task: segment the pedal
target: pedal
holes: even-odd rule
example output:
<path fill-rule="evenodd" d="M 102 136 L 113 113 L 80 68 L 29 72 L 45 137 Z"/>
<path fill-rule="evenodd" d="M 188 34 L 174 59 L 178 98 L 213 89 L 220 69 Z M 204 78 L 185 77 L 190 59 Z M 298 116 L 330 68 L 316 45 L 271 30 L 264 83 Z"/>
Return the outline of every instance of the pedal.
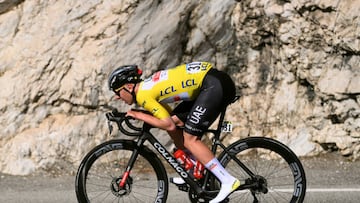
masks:
<path fill-rule="evenodd" d="M 180 191 L 188 192 L 189 191 L 189 187 L 185 182 L 177 180 L 180 178 L 170 178 L 170 183 L 171 183 L 177 186 Z"/>
<path fill-rule="evenodd" d="M 180 191 L 187 192 L 189 191 L 189 186 L 187 184 L 183 184 L 181 185 L 177 185 L 177 186 Z"/>

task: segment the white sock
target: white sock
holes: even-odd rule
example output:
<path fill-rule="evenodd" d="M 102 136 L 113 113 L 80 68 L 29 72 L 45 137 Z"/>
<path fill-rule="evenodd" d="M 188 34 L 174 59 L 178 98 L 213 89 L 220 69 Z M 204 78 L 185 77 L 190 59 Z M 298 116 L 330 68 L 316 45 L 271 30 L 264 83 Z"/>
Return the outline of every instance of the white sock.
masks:
<path fill-rule="evenodd" d="M 216 158 L 214 158 L 204 166 L 213 173 L 218 179 L 221 183 L 221 188 L 217 196 L 212 200 L 208 203 L 216 203 L 220 202 L 226 198 L 233 191 L 240 186 L 240 181 L 228 173 Z"/>
<path fill-rule="evenodd" d="M 225 169 L 220 163 L 217 158 L 213 158 L 212 160 L 205 164 L 205 167 L 213 173 L 222 184 L 232 184 L 235 178 L 228 173 Z"/>

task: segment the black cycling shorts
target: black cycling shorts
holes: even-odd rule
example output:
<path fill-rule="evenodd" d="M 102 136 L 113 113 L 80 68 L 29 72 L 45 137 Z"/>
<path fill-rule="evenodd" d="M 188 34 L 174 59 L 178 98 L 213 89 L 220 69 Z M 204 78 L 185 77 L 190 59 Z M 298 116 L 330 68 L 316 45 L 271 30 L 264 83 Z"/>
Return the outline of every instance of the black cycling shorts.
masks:
<path fill-rule="evenodd" d="M 195 136 L 202 136 L 203 134 L 216 119 L 220 113 L 228 104 L 232 102 L 235 97 L 236 92 L 234 83 L 229 75 L 224 72 L 215 69 L 211 69 L 206 75 L 203 81 L 202 86 L 196 100 L 192 101 L 183 101 L 173 110 L 172 114 L 177 116 L 179 119 L 185 123 L 184 131 Z"/>

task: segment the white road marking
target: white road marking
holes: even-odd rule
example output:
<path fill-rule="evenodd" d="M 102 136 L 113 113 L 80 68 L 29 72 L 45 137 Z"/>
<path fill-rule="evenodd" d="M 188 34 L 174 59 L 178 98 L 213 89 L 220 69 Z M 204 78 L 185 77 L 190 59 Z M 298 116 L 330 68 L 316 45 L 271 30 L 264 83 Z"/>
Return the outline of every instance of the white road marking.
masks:
<path fill-rule="evenodd" d="M 360 188 L 310 188 L 306 189 L 307 194 L 309 192 L 343 192 L 360 192 Z M 270 189 L 269 191 L 270 193 L 275 192 L 284 192 L 286 193 L 291 192 L 291 193 L 295 190 L 291 189 L 276 189 L 272 190 Z M 249 190 L 245 190 L 241 191 L 237 191 L 236 193 L 247 193 L 248 191 Z"/>
<path fill-rule="evenodd" d="M 360 192 L 360 188 L 310 188 L 305 191 L 309 192 Z"/>

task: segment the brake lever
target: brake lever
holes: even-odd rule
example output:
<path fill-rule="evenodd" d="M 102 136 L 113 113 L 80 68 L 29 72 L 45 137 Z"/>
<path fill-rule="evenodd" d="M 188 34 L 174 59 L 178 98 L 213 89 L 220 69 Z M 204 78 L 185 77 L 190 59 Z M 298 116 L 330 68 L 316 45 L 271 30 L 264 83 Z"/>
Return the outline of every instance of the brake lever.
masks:
<path fill-rule="evenodd" d="M 111 112 L 109 112 L 104 115 L 106 115 L 108 127 L 110 134 L 111 135 L 113 131 L 113 127 L 112 122 L 115 122 L 117 125 L 120 131 L 126 135 L 131 136 L 138 136 L 141 134 L 142 128 L 140 128 L 133 126 L 129 120 L 136 120 L 136 119 L 130 116 L 125 116 L 128 114 L 125 112 L 119 112 L 115 109 Z M 125 122 L 127 126 L 128 127 L 133 130 L 138 132 L 128 132 L 122 125 L 123 122 Z"/>
<path fill-rule="evenodd" d="M 115 116 L 114 115 L 113 113 L 106 113 L 107 123 L 110 135 L 112 134 L 113 130 L 113 124 L 112 126 L 113 119 L 111 119 Z"/>
<path fill-rule="evenodd" d="M 112 134 L 113 128 L 112 122 L 108 120 L 107 122 L 110 135 Z"/>

